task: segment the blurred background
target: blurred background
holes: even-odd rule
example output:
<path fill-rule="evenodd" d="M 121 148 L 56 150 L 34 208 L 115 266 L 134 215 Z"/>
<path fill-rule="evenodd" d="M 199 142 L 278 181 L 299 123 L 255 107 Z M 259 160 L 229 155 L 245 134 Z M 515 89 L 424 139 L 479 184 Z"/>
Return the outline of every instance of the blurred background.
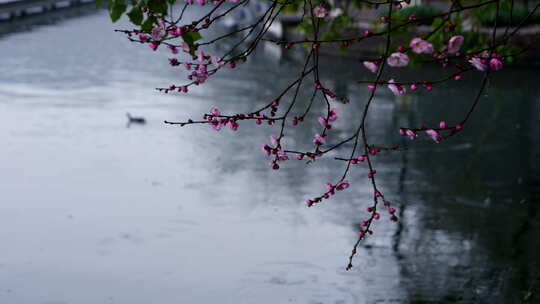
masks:
<path fill-rule="evenodd" d="M 351 187 L 319 205 L 307 209 L 304 200 L 324 192 L 324 182 L 339 178 L 344 165 L 325 158 L 308 165 L 300 161 L 286 162 L 278 172 L 270 169 L 261 147 L 276 130 L 242 121 L 238 131 L 214 131 L 208 126 L 179 127 L 164 125 L 163 120 L 195 119 L 216 105 L 224 112 L 246 112 L 267 103 L 298 74 L 304 54 L 300 48 L 286 53 L 269 45 L 260 47 L 251 59 L 234 70 L 225 70 L 187 94 L 161 94 L 153 88 L 184 82 L 183 70 L 168 66 L 166 50 L 151 51 L 147 46 L 131 43 L 113 29 L 130 28 L 125 19 L 112 25 L 107 12 L 89 4 L 0 22 L 0 184 L 0 304 L 177 303 L 540 303 L 540 97 L 537 68 L 511 67 L 497 73 L 464 132 L 439 145 L 424 137 L 412 143 L 398 135 L 398 127 L 460 121 L 475 94 L 481 75 L 469 74 L 460 82 L 452 82 L 428 94 L 420 91 L 397 98 L 388 91 L 377 95 L 368 119 L 369 133 L 378 144 L 401 144 L 408 148 L 402 152 L 384 152 L 375 158 L 379 185 L 386 197 L 398 207 L 399 223 L 390 222 L 385 215 L 375 226 L 375 235 L 361 245 L 351 272 L 344 269 L 371 196 L 366 167 L 357 166 L 350 175 Z M 355 82 L 371 77 L 354 56 L 328 55 L 322 58 L 324 81 L 351 100 L 351 104 L 337 106 L 341 114 L 332 131 L 334 137 L 350 135 L 367 95 L 366 87 Z M 315 118 L 325 109 L 318 102 L 304 127 L 287 131 L 287 145 L 307 148 L 318 128 Z M 421 75 L 427 78 L 438 74 L 430 67 L 391 72 L 403 78 Z M 126 113 L 145 118 L 146 124 L 129 124 Z M 345 156 L 348 146 L 330 156 Z M 305 91 L 300 99 L 308 102 L 310 91 Z"/>

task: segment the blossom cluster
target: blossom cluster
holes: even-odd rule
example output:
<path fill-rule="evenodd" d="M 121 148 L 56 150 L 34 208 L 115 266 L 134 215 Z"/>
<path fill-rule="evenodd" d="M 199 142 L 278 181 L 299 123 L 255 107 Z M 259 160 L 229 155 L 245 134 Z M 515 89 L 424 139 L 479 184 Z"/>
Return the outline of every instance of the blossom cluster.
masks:
<path fill-rule="evenodd" d="M 308 208 L 350 187 L 347 179 L 350 169 L 360 164 L 368 168 L 367 175 L 373 191 L 372 201 L 367 209 L 369 216 L 361 222 L 358 241 L 353 248 L 347 269 L 351 267 L 359 241 L 373 233 L 372 223 L 381 218 L 381 202 L 391 221 L 397 221 L 396 210 L 382 194 L 377 183 L 376 155 L 384 150 L 399 150 L 399 146 L 391 147 L 378 147 L 370 143 L 366 126 L 369 111 L 375 97 L 385 87 L 392 96 L 402 96 L 420 89 L 430 92 L 446 81 L 461 81 L 467 72 L 482 72 L 484 76 L 478 92 L 463 120 L 451 125 L 441 120 L 437 126 L 401 127 L 398 132 L 412 141 L 423 135 L 438 143 L 460 132 L 478 103 L 488 83 L 491 73 L 502 69 L 509 56 L 501 47 L 510 42 L 509 37 L 518 31 L 521 25 L 511 31 L 507 29 L 500 40 L 494 27 L 490 43 L 473 46 L 469 34 L 459 25 L 461 12 L 484 9 L 488 5 L 499 5 L 499 1 L 488 0 L 470 6 L 453 1 L 445 13 L 432 17 L 438 19 L 430 33 L 424 35 L 414 29 L 425 20 L 412 15 L 397 24 L 393 13 L 410 4 L 409 0 L 396 0 L 377 2 L 360 0 L 360 3 L 372 8 L 384 8 L 386 15 L 379 18 L 382 29 L 377 26 L 351 34 L 347 31 L 342 31 L 341 24 L 350 17 L 350 11 L 333 2 L 321 0 L 307 0 L 302 3 L 271 0 L 258 18 L 248 25 L 239 27 L 211 40 L 203 40 L 204 31 L 233 11 L 249 4 L 249 0 L 186 0 L 179 14 L 174 19 L 163 8 L 148 6 L 146 2 L 135 0 L 131 2 L 135 10 L 139 7 L 145 21 L 138 20 L 141 29 L 125 31 L 131 41 L 145 44 L 153 51 L 166 51 L 171 55 L 168 59 L 170 66 L 185 70 L 187 82 L 157 89 L 165 93 L 188 93 L 190 87 L 204 84 L 214 75 L 226 68 L 235 69 L 240 62 L 245 62 L 262 41 L 274 43 L 289 52 L 296 45 L 304 46 L 301 51 L 304 56 L 304 66 L 297 77 L 273 99 L 263 106 L 242 113 L 226 114 L 214 107 L 199 120 L 190 119 L 180 122 L 165 122 L 174 125 L 206 124 L 217 131 L 227 128 L 237 131 L 241 121 L 252 121 L 256 124 L 278 128 L 279 132 L 269 137 L 271 142 L 262 144 L 263 154 L 270 159 L 269 166 L 275 170 L 280 169 L 291 157 L 312 162 L 333 152 L 340 153 L 347 143 L 351 144 L 347 156 L 334 158 L 347 164 L 342 175 L 337 182 L 327 182 L 325 193 L 305 201 Z M 370 81 L 358 81 L 367 85 L 369 96 L 365 102 L 356 102 L 356 96 L 351 97 L 363 113 L 353 121 L 356 131 L 342 138 L 332 132 L 340 113 L 334 103 L 349 104 L 348 96 L 338 96 L 332 86 L 322 80 L 323 65 L 318 58 L 328 45 L 346 48 L 378 37 L 386 40 L 384 50 L 374 57 L 359 59 L 365 69 L 375 75 Z M 297 40 L 271 40 L 266 34 L 282 12 L 295 10 L 302 19 L 302 28 L 306 29 L 304 38 Z M 287 128 L 299 126 L 308 119 L 318 128 L 303 140 L 311 148 L 302 152 L 284 145 L 283 137 Z M 445 76 L 439 79 L 398 79 L 397 69 L 409 68 L 418 63 L 438 65 Z M 209 51 L 205 46 L 225 41 L 231 37 L 240 37 L 239 42 L 225 52 Z M 184 11 L 193 5 L 206 6 L 204 15 L 193 20 L 184 20 Z M 300 106 L 298 91 L 307 87 L 312 93 L 303 111 L 297 111 Z M 320 102 L 325 110 L 315 115 L 312 104 Z M 396 39 L 396 29 L 410 29 L 409 33 Z M 404 44 L 394 45 L 395 40 Z"/>

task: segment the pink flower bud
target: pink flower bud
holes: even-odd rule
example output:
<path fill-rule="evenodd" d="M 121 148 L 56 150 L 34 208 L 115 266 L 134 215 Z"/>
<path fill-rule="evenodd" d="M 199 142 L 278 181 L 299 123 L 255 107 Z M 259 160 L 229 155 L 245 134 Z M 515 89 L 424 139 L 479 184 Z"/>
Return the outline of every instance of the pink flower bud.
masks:
<path fill-rule="evenodd" d="M 152 42 L 147 45 L 154 51 L 156 51 L 159 45 L 160 44 Z"/>
<path fill-rule="evenodd" d="M 439 128 L 441 129 L 445 129 L 446 128 L 446 124 L 445 121 L 441 121 L 439 124 Z"/>
<path fill-rule="evenodd" d="M 502 69 L 503 65 L 501 61 L 500 60 L 496 58 L 492 58 L 489 63 L 490 68 L 495 71 Z"/>

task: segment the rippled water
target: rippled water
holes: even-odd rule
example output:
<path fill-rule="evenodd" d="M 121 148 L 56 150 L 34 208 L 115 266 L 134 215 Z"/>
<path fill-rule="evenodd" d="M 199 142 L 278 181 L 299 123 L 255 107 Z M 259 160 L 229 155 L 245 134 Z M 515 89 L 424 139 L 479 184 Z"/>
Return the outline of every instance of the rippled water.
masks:
<path fill-rule="evenodd" d="M 277 87 L 285 87 L 299 69 L 298 54 L 277 58 L 272 50 L 261 51 L 237 71 L 228 71 L 186 95 L 162 95 L 152 88 L 183 80 L 181 73 L 167 66 L 166 53 L 151 53 L 147 47 L 133 45 L 111 30 L 122 26 L 111 24 L 105 12 L 93 13 L 0 36 L 0 223 L 0 303 L 133 303 L 518 303 L 529 295 L 530 304 L 540 300 L 540 217 L 538 213 L 540 194 L 539 96 L 536 70 L 507 70 L 498 74 L 465 133 L 437 146 L 425 139 L 410 143 L 399 137 L 396 130 L 401 126 L 460 120 L 475 93 L 478 78 L 470 76 L 447 90 L 434 90 L 432 94 L 417 93 L 398 100 L 388 94 L 377 97 L 369 118 L 370 132 L 381 143 L 399 143 L 409 147 L 405 152 L 384 154 L 376 159 L 380 186 L 388 197 L 399 205 L 400 223 L 379 222 L 375 234 L 361 248 L 352 271 L 343 270 L 370 197 L 365 168 L 354 169 L 351 176 L 352 188 L 309 210 L 302 201 L 322 191 L 324 182 L 338 177 L 343 164 L 322 160 L 311 166 L 291 161 L 278 171 L 269 170 L 260 146 L 273 131 L 243 123 L 237 134 L 227 130 L 218 133 L 207 127 L 178 128 L 164 125 L 162 121 L 195 117 L 217 104 L 224 111 L 248 111 L 275 96 Z M 346 137 L 366 97 L 366 89 L 350 80 L 369 76 L 354 59 L 326 57 L 327 81 L 352 99 L 350 105 L 338 105 L 342 115 L 332 132 Z M 308 145 L 317 125 L 297 134 L 290 134 L 290 144 Z M 127 126 L 125 112 L 146 117 L 148 124 Z M 430 69 L 412 71 L 402 77 L 435 74 Z M 4 23 L 2 33 L 20 29 Z M 334 155 L 346 155 L 346 147 Z"/>

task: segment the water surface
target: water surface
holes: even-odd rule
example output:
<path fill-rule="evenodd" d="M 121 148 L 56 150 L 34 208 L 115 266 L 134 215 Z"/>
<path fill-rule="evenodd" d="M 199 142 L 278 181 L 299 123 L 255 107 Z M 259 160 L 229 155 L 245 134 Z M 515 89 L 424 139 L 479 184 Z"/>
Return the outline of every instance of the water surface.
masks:
<path fill-rule="evenodd" d="M 400 143 L 408 148 L 405 152 L 383 154 L 375 159 L 380 185 L 387 197 L 399 206 L 400 223 L 379 222 L 375 235 L 362 246 L 352 271 L 345 271 L 344 266 L 371 195 L 363 166 L 352 171 L 352 187 L 317 207 L 307 209 L 302 201 L 322 191 L 325 180 L 336 180 L 343 165 L 321 159 L 313 165 L 290 161 L 278 172 L 269 169 L 260 147 L 274 131 L 243 123 L 237 133 L 226 130 L 218 133 L 207 127 L 178 128 L 164 125 L 161 121 L 195 118 L 217 104 L 225 112 L 249 111 L 274 97 L 279 87 L 285 87 L 298 70 L 300 54 L 278 57 L 262 50 L 237 71 L 227 71 L 186 95 L 162 95 L 152 88 L 182 81 L 182 73 L 167 66 L 167 54 L 132 44 L 111 30 L 122 25 L 112 25 L 104 11 L 1 36 L 0 41 L 0 185 L 0 213 L 2 249 L 0 256 L 0 303 L 131 303 L 338 303 L 518 303 L 534 289 L 530 302 L 539 301 L 540 173 L 539 117 L 540 103 L 535 71 L 510 69 L 499 73 L 470 122 L 470 128 L 452 140 L 436 145 L 424 138 L 412 143 L 398 136 L 399 126 L 432 124 L 440 120 L 459 121 L 470 103 L 479 77 L 469 75 L 464 82 L 427 94 L 419 92 L 398 100 L 389 94 L 378 95 L 369 117 L 370 134 L 382 144 Z M 355 59 L 325 57 L 326 81 L 351 99 L 351 104 L 338 106 L 342 114 L 333 131 L 335 135 L 347 136 L 366 98 L 366 89 L 350 80 L 370 77 Z M 304 130 L 290 136 L 289 142 L 307 146 L 318 125 L 309 123 Z M 148 124 L 126 126 L 125 112 L 146 117 Z M 400 77 L 435 74 L 429 67 Z M 339 150 L 334 156 L 347 154 L 347 150 Z M 324 109 L 317 103 L 315 113 Z"/>

